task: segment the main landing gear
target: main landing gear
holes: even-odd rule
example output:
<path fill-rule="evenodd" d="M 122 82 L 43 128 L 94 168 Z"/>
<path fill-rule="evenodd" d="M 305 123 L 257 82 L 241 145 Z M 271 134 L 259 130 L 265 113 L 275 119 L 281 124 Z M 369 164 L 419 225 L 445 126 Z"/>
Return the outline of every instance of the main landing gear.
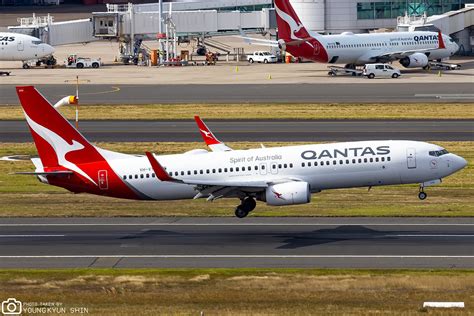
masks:
<path fill-rule="evenodd" d="M 427 194 L 424 191 L 424 187 L 420 186 L 419 192 L 418 196 L 420 200 L 425 200 L 427 198 Z"/>
<path fill-rule="evenodd" d="M 254 198 L 250 197 L 247 197 L 242 200 L 240 205 L 236 207 L 235 211 L 235 215 L 239 218 L 243 218 L 247 216 L 249 212 L 250 212 L 255 209 L 256 205 L 256 202 Z"/>

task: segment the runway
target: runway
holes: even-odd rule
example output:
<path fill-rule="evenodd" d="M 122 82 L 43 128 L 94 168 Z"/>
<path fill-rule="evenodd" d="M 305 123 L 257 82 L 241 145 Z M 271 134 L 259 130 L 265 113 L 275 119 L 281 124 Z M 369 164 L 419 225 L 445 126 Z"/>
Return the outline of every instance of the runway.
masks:
<path fill-rule="evenodd" d="M 376 103 L 391 102 L 474 102 L 474 95 L 472 88 L 472 83 L 408 83 L 380 84 L 372 82 L 347 84 L 335 83 L 313 84 L 197 84 L 180 85 L 172 84 L 148 85 L 110 85 L 102 84 L 81 86 L 80 93 L 81 104 L 139 104 L 162 103 L 248 103 L 260 102 L 279 103 L 306 103 L 310 102 L 321 103 L 332 102 L 361 103 L 372 102 Z M 46 96 L 52 102 L 66 95 L 75 94 L 75 85 L 60 85 L 50 84 L 36 86 L 42 94 Z M 0 104 L 19 104 L 14 85 L 5 84 L 0 86 Z"/>
<path fill-rule="evenodd" d="M 205 121 L 218 138 L 225 142 L 240 141 L 254 141 L 258 142 L 275 141 L 303 141 L 307 142 L 320 141 L 345 141 L 391 139 L 408 139 L 430 141 L 434 140 L 441 141 L 455 140 L 460 141 L 469 141 L 474 140 L 474 120 L 371 120 L 367 121 L 361 120 L 313 120 L 305 121 L 279 120 L 263 121 L 259 120 L 247 121 L 236 121 L 224 120 L 222 121 Z M 90 140 L 94 142 L 103 141 L 124 142 L 153 142 L 174 141 L 181 142 L 202 141 L 197 127 L 194 121 L 80 121 L 80 131 Z M 0 121 L 0 142 L 28 142 L 32 140 L 29 130 L 25 121 Z"/>
<path fill-rule="evenodd" d="M 368 268 L 474 268 L 474 218 L 251 218 L 244 219 L 228 218 L 30 218 L 21 219 L 9 218 L 0 219 L 0 268 L 66 268 L 99 267 L 131 268 L 146 267 L 209 267 L 273 267 Z"/>

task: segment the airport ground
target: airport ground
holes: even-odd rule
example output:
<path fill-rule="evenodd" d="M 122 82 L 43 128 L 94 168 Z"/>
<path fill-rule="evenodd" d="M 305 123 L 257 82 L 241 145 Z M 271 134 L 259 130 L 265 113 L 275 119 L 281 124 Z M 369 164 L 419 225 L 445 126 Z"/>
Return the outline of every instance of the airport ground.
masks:
<path fill-rule="evenodd" d="M 90 315 L 274 315 L 415 315 L 423 314 L 434 315 L 469 315 L 473 313 L 474 276 L 472 271 L 402 270 L 344 270 L 246 269 L 201 269 L 193 270 L 163 269 L 159 270 L 79 269 L 73 270 L 5 270 L 0 272 L 0 297 L 8 297 L 13 294 L 27 302 L 60 302 L 64 308 L 87 308 Z M 422 308 L 423 301 L 465 301 L 466 309 L 439 310 Z"/>
<path fill-rule="evenodd" d="M 2 233 L 17 235 L 0 238 L 3 256 L 0 260 L 1 267 L 46 268 L 46 270 L 0 270 L 0 297 L 15 296 L 27 301 L 61 301 L 67 307 L 89 307 L 89 313 L 99 315 L 162 314 L 292 314 L 409 315 L 427 312 L 432 315 L 471 314 L 474 294 L 472 268 L 472 217 L 474 213 L 472 127 L 462 132 L 467 139 L 451 132 L 449 139 L 436 139 L 431 132 L 431 140 L 466 158 L 469 164 L 467 168 L 447 179 L 439 186 L 427 188 L 428 200 L 418 201 L 416 185 L 326 191 L 314 195 L 312 204 L 274 209 L 261 204 L 242 224 L 232 217 L 236 201 L 223 199 L 212 203 L 203 201 L 139 202 L 68 193 L 61 189 L 41 184 L 35 178 L 10 175 L 14 171 L 32 170 L 31 162 L 0 162 L 0 216 L 3 224 L 17 224 L 2 227 Z M 102 69 L 18 69 L 19 63 L 0 63 L 0 68 L 9 68 L 12 76 L 0 78 L 0 103 L 11 105 L 1 107 L 1 118 L 17 124 L 21 117 L 13 85 L 40 84 L 46 95 L 54 100 L 74 92 L 74 86 L 64 83 L 76 76 L 91 81 L 81 87 L 81 103 L 92 105 L 81 107 L 81 118 L 92 120 L 105 119 L 146 120 L 187 120 L 190 128 L 193 114 L 214 119 L 286 118 L 297 124 L 294 119 L 395 119 L 406 125 L 408 119 L 432 119 L 423 124 L 442 124 L 438 133 L 453 131 L 444 125 L 447 118 L 468 125 L 474 117 L 473 103 L 474 61 L 466 58 L 457 59 L 463 66 L 460 71 L 404 70 L 402 78 L 373 80 L 349 77 L 328 77 L 326 65 L 306 63 L 287 65 L 249 65 L 245 62 L 219 62 L 217 66 L 204 66 L 157 68 L 113 65 L 118 43 L 92 43 L 58 48 L 57 57 L 61 62 L 69 52 L 102 58 L 106 64 Z M 140 154 L 148 150 L 163 154 L 203 147 L 197 134 L 195 143 L 120 142 L 119 136 L 98 145 L 113 150 Z M 0 144 L 0 156 L 15 154 L 35 155 L 34 145 L 23 140 Z M 467 309 L 441 312 L 421 308 L 424 301 L 465 301 Z M 236 148 L 259 147 L 256 133 L 247 142 L 229 143 Z M 264 142 L 268 146 L 289 144 L 273 140 Z M 347 133 L 336 121 L 334 133 Z M 129 267 L 168 267 L 164 269 L 125 269 Z M 389 270 L 349 270 L 345 268 L 368 268 Z M 230 267 L 234 269 L 205 269 L 201 267 Z M 89 223 L 108 223 L 107 228 Z M 178 265 L 187 269 L 168 269 Z M 204 225 L 194 227 L 183 222 Z M 236 140 L 243 141 L 235 130 Z M 52 267 L 72 268 L 57 270 Z"/>

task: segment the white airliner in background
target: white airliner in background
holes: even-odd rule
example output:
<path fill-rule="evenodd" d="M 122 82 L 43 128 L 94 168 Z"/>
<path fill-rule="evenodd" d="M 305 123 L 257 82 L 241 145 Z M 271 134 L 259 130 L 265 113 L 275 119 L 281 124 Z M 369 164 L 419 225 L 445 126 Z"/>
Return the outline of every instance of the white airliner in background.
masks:
<path fill-rule="evenodd" d="M 277 15 L 278 35 L 279 41 L 258 40 L 247 38 L 247 40 L 263 44 L 267 43 L 276 46 L 296 57 L 300 57 L 323 63 L 333 63 L 345 64 L 347 68 L 354 68 L 368 63 L 398 61 L 406 68 L 427 67 L 430 60 L 442 60 L 455 54 L 459 48 L 452 38 L 439 32 L 418 31 L 414 32 L 399 32 L 356 34 L 350 32 L 334 35 L 322 35 L 318 33 L 308 31 L 302 23 L 288 0 L 274 0 Z"/>
<path fill-rule="evenodd" d="M 0 61 L 22 61 L 25 66 L 25 61 L 38 59 L 52 55 L 55 51 L 53 47 L 43 42 L 38 38 L 27 35 L 17 33 L 5 32 L 0 32 Z"/>
<path fill-rule="evenodd" d="M 156 156 L 148 152 L 144 155 L 123 154 L 102 149 L 91 144 L 32 86 L 17 87 L 17 92 L 40 158 L 31 159 L 37 170 L 23 174 L 37 175 L 41 182 L 61 187 L 76 193 L 83 192 L 119 198 L 143 200 L 168 200 L 204 198 L 210 201 L 222 198 L 238 198 L 241 202 L 235 211 L 236 217 L 244 217 L 255 208 L 257 200 L 275 206 L 310 203 L 311 194 L 329 189 L 420 183 L 419 199 L 425 199 L 424 187 L 440 183 L 441 179 L 454 173 L 466 166 L 466 160 L 436 145 L 424 142 L 400 140 L 348 142 L 240 150 L 234 150 L 219 141 L 197 116 L 196 121 L 204 139 L 213 152 L 197 149 L 181 154 Z"/>

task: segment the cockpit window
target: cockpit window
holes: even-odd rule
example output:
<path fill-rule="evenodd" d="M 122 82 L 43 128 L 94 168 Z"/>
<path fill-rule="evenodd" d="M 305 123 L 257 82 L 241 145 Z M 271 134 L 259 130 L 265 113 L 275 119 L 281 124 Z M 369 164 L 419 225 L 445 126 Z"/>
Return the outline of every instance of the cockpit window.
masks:
<path fill-rule="evenodd" d="M 437 157 L 450 153 L 445 149 L 437 151 L 429 151 L 429 155 L 432 156 Z"/>
<path fill-rule="evenodd" d="M 37 45 L 41 44 L 42 42 L 43 41 L 34 40 L 33 39 L 32 44 Z"/>
<path fill-rule="evenodd" d="M 449 41 L 453 43 L 455 41 L 451 38 L 449 38 Z"/>

